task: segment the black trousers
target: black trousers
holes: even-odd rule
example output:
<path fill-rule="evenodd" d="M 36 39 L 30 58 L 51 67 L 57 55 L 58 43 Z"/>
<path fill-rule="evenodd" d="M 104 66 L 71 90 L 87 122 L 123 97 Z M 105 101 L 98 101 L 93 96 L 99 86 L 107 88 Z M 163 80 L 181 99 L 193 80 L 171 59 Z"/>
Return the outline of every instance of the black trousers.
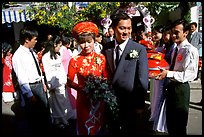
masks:
<path fill-rule="evenodd" d="M 118 99 L 119 111 L 118 113 L 119 115 L 115 121 L 113 116 L 108 118 L 109 126 L 109 131 L 111 136 L 113 135 L 118 136 L 145 135 L 151 135 L 152 133 L 152 131 L 150 129 L 150 127 L 148 119 L 149 119 L 148 106 L 145 105 L 144 100 L 144 96 L 142 95 L 137 94 L 137 92 L 128 93 L 122 92 L 120 92 L 124 94 L 119 94 L 119 91 L 118 94 Z M 110 112 L 109 115 L 110 116 L 111 116 Z"/>
<path fill-rule="evenodd" d="M 35 102 L 31 102 L 26 96 L 24 96 L 25 102 L 25 110 L 29 126 L 30 129 L 33 134 L 38 134 L 41 132 L 39 131 L 47 133 L 48 129 L 49 131 L 50 120 L 50 116 L 48 104 L 47 98 L 43 88 L 43 84 L 41 83 L 37 83 L 39 84 L 34 84 L 30 85 L 33 95 L 34 97 L 35 95 L 36 100 Z"/>
<path fill-rule="evenodd" d="M 188 82 L 182 83 L 176 82 L 172 82 L 172 81 L 168 84 L 167 89 L 165 95 L 166 93 L 166 115 L 167 127 L 169 135 L 186 135 L 186 130 L 188 119 L 189 108 L 190 94 L 190 87 Z"/>

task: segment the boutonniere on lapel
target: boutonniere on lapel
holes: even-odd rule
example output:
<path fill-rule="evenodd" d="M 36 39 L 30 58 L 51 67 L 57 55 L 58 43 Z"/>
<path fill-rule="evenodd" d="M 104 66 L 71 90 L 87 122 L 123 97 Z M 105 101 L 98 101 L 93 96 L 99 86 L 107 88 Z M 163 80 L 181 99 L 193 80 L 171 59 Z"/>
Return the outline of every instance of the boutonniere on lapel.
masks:
<path fill-rule="evenodd" d="M 131 59 L 135 59 L 139 58 L 139 56 L 138 51 L 134 49 L 135 50 L 131 50 L 129 54 L 129 58 Z"/>
<path fill-rule="evenodd" d="M 101 57 L 100 59 L 97 55 L 95 58 L 95 61 L 97 65 L 101 65 L 102 62 Z"/>

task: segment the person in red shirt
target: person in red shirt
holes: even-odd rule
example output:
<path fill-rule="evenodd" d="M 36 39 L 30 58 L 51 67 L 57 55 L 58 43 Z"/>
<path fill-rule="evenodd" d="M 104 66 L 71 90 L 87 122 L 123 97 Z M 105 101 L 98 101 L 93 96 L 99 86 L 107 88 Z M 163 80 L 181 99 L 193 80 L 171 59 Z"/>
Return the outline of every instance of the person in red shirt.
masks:
<path fill-rule="evenodd" d="M 14 90 L 14 85 L 12 79 L 12 52 L 11 54 L 12 49 L 11 45 L 5 42 L 6 43 L 2 43 L 2 56 L 3 72 L 3 87 L 2 98 L 5 103 L 9 103 L 14 101 L 15 97 L 14 96 L 15 88 Z"/>

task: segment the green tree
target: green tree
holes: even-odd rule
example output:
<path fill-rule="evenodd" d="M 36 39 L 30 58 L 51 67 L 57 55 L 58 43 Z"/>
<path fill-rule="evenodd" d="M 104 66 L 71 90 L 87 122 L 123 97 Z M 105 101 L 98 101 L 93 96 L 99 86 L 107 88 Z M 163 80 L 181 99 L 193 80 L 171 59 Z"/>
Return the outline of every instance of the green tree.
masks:
<path fill-rule="evenodd" d="M 75 13 L 76 15 L 75 9 L 72 5 L 72 8 L 71 8 L 66 4 L 59 2 L 44 2 L 39 5 L 29 7 L 28 6 L 27 13 L 31 15 L 31 19 L 36 20 L 38 25 L 43 25 L 43 24 L 47 25 L 51 27 L 59 28 L 59 29 L 67 31 L 69 34 L 74 25 L 76 20 L 76 18 Z"/>
<path fill-rule="evenodd" d="M 95 23 L 100 27 L 101 26 L 100 21 L 108 15 L 109 15 L 120 6 L 120 2 L 90 2 L 88 6 L 77 13 L 78 16 L 77 17 L 76 23 L 82 21 L 87 21 L 85 20 L 91 21 Z"/>
<path fill-rule="evenodd" d="M 28 11 L 32 14 L 32 19 L 36 20 L 39 25 L 44 24 L 55 27 L 57 27 L 68 32 L 68 34 L 69 34 L 75 24 L 81 21 L 91 21 L 97 24 L 100 28 L 102 27 L 100 23 L 100 21 L 108 15 L 109 15 L 120 6 L 125 5 L 130 2 L 89 2 L 89 5 L 85 8 L 82 9 L 78 11 L 75 8 L 75 6 L 69 7 L 68 4 L 61 2 L 41 2 L 40 5 L 36 6 L 31 6 Z M 156 22 L 153 24 L 158 24 L 157 19 L 161 13 L 168 13 L 174 10 L 179 6 L 180 2 L 134 2 L 136 5 L 141 4 L 145 6 L 149 10 L 151 15 L 155 18 Z M 188 18 L 190 14 L 185 14 L 186 18 Z"/>
<path fill-rule="evenodd" d="M 100 27 L 100 21 L 104 18 L 114 10 L 120 6 L 120 2 L 90 2 L 90 4 L 85 8 L 79 11 L 76 10 L 75 5 L 70 8 L 67 4 L 60 2 L 43 2 L 36 6 L 32 6 L 27 9 L 28 13 L 28 14 L 32 15 L 31 18 L 32 19 L 37 21 L 38 25 L 46 24 L 46 25 L 59 28 L 59 29 L 67 31 L 69 35 L 74 25 L 79 22 L 84 21 L 91 21 L 95 23 Z"/>
<path fill-rule="evenodd" d="M 142 4 L 146 7 L 147 7 L 150 12 L 151 16 L 155 18 L 155 22 L 154 25 L 158 25 L 159 24 L 159 20 L 158 19 L 159 15 L 164 14 L 166 13 L 167 15 L 172 11 L 173 11 L 177 8 L 178 8 L 180 2 L 143 2 L 139 3 Z"/>

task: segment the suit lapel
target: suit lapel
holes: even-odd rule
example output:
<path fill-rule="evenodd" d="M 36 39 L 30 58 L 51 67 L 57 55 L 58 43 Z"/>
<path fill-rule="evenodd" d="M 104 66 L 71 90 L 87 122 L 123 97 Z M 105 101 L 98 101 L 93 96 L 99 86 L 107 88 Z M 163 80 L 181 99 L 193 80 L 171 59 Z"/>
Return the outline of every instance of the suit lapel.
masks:
<path fill-rule="evenodd" d="M 194 40 L 197 34 L 196 31 L 192 36 L 190 41 Z"/>
<path fill-rule="evenodd" d="M 113 56 L 114 48 L 111 48 L 107 50 L 106 49 L 107 59 L 108 57 L 107 62 L 108 64 L 112 73 L 114 72 L 114 66 L 113 62 L 114 60 Z"/>
<path fill-rule="evenodd" d="M 113 79 L 113 83 L 117 80 L 120 75 L 120 74 L 122 71 L 123 70 L 127 67 L 127 65 L 129 62 L 129 60 L 127 60 L 127 55 L 129 54 L 131 47 L 130 40 L 129 40 L 126 46 L 125 47 L 125 48 L 122 54 L 117 68 L 116 67 L 115 73 Z"/>
<path fill-rule="evenodd" d="M 194 41 L 195 41 L 195 38 L 197 34 L 196 31 L 194 34 L 190 34 L 192 35 L 189 41 L 189 42 Z"/>
<path fill-rule="evenodd" d="M 115 42 L 111 42 L 106 46 L 110 47 L 106 50 L 105 50 L 107 57 L 107 63 L 112 73 L 114 73 L 114 68 L 115 70 L 114 65 L 114 56 L 113 58 L 114 52 Z"/>

